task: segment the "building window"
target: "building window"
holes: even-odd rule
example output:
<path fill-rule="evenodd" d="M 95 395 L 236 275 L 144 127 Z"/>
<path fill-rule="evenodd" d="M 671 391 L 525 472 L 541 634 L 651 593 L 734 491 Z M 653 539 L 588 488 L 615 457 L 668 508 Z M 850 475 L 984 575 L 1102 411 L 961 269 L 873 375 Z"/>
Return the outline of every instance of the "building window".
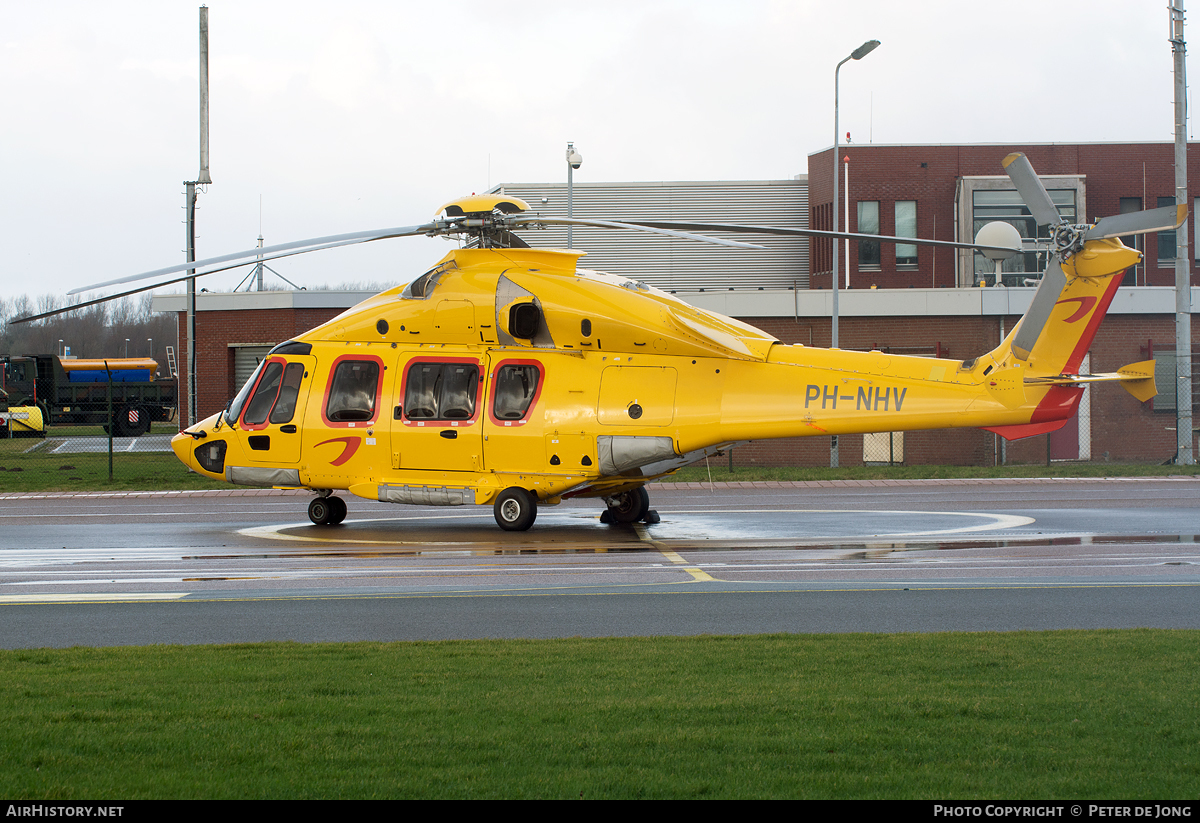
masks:
<path fill-rule="evenodd" d="M 879 201 L 858 201 L 857 206 L 857 232 L 864 234 L 880 234 L 879 209 Z M 880 268 L 880 242 L 873 240 L 858 240 L 859 252 L 858 266 L 863 270 Z"/>
<path fill-rule="evenodd" d="M 1003 261 L 1002 270 L 1006 285 L 1023 285 L 1027 276 L 1040 275 L 1048 263 L 1050 247 L 1048 226 L 1038 226 L 1029 209 L 1015 190 L 987 190 L 977 189 L 972 194 L 973 237 L 988 222 L 998 221 L 1012 224 L 1023 238 L 1024 253 L 1015 255 Z M 1076 191 L 1072 189 L 1049 189 L 1049 194 L 1060 215 L 1070 223 L 1077 223 Z M 975 279 L 987 278 L 995 273 L 995 263 L 986 259 L 980 252 L 975 252 Z"/>
<path fill-rule="evenodd" d="M 916 201 L 895 201 L 895 235 L 899 237 L 917 237 L 917 206 Z M 895 249 L 897 268 L 915 269 L 917 265 L 917 246 L 913 244 L 896 244 Z"/>
<path fill-rule="evenodd" d="M 1157 258 L 1160 264 L 1165 263 L 1173 263 L 1176 256 L 1176 246 L 1177 242 L 1175 230 L 1161 232 L 1157 233 Z M 1159 196 L 1157 200 L 1157 207 L 1172 206 L 1176 205 L 1174 196 L 1164 197 Z"/>

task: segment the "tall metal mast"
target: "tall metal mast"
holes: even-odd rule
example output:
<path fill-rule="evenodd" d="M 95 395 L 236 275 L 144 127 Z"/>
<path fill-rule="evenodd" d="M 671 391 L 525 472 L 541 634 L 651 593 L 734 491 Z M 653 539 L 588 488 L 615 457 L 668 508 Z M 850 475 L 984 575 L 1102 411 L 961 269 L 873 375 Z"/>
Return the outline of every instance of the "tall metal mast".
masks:
<path fill-rule="evenodd" d="M 208 8 L 202 5 L 199 10 L 199 40 L 200 62 L 199 72 L 200 126 L 200 170 L 196 181 L 185 181 L 186 190 L 187 238 L 187 262 L 195 261 L 195 231 L 196 185 L 212 183 L 209 168 L 208 74 Z M 193 425 L 198 421 L 196 395 L 197 356 L 195 342 L 196 295 L 194 269 L 188 269 L 187 302 L 188 415 L 187 426 Z"/>
<path fill-rule="evenodd" d="M 1194 465 L 1192 404 L 1193 390 L 1191 344 L 1191 295 L 1189 261 L 1188 222 L 1176 230 L 1175 278 L 1176 294 L 1177 432 L 1176 464 Z M 1175 181 L 1175 204 L 1188 205 L 1187 159 L 1186 48 L 1184 38 L 1184 0 L 1171 0 L 1169 7 L 1170 21 L 1170 38 L 1174 61 Z"/>

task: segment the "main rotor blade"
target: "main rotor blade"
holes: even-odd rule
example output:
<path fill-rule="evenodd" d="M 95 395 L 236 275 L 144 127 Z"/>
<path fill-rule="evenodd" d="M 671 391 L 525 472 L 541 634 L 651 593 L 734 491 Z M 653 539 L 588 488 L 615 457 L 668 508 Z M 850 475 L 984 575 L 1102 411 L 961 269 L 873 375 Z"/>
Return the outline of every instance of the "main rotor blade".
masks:
<path fill-rule="evenodd" d="M 262 259 L 269 260 L 318 250 L 390 238 L 419 235 L 438 229 L 433 223 L 420 225 L 358 232 L 290 242 L 187 262 L 79 288 L 69 291 L 70 295 L 161 276 L 191 269 L 197 270 L 195 277 L 222 271 Z M 238 260 L 234 265 L 213 269 L 207 267 Z"/>
<path fill-rule="evenodd" d="M 1139 234 L 1176 229 L 1185 221 L 1188 215 L 1188 209 L 1186 205 L 1160 207 L 1156 209 L 1116 215 L 1102 218 L 1085 232 L 1084 240 L 1104 239 L 1134 234 Z"/>
<path fill-rule="evenodd" d="M 1047 225 L 1065 222 L 1024 153 L 1017 152 L 1004 157 L 1002 164 L 1024 202 L 1039 225 Z"/>
<path fill-rule="evenodd" d="M 48 312 L 13 319 L 9 322 L 16 324 L 26 323 L 74 311 L 169 285 L 187 281 L 192 278 L 225 271 L 266 261 L 322 249 L 338 247 L 347 244 L 341 242 L 320 246 L 316 246 L 294 251 L 281 252 L 250 260 L 242 260 L 195 274 L 188 274 L 121 292 L 78 303 Z"/>
<path fill-rule="evenodd" d="M 867 240 L 939 247 L 981 250 L 993 250 L 1011 252 L 1011 248 L 990 246 L 953 241 L 933 240 L 916 237 L 903 237 L 822 230 L 739 224 L 703 223 L 686 221 L 652 220 L 637 218 L 619 218 L 610 222 L 623 228 L 637 226 L 702 231 L 719 231 L 741 233 L 858 240 Z"/>
<path fill-rule="evenodd" d="M 1014 354 L 1021 360 L 1027 360 L 1051 314 L 1066 283 L 1067 279 L 1057 255 L 1051 255 L 1049 264 L 1036 291 L 1030 306 L 1021 321 L 1012 343 Z"/>
<path fill-rule="evenodd" d="M 690 240 L 732 247 L 754 249 L 765 249 L 760 245 L 706 236 L 641 222 L 617 221 L 590 219 L 543 217 L 532 215 L 519 215 L 504 220 L 509 226 L 530 225 L 563 225 L 608 228 L 643 231 Z"/>

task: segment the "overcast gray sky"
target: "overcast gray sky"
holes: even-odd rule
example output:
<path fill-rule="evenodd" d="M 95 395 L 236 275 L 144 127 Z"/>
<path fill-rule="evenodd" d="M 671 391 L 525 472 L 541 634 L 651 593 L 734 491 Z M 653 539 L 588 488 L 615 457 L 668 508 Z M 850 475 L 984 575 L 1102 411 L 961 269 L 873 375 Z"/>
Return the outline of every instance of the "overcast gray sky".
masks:
<path fill-rule="evenodd" d="M 861 143 L 1164 141 L 1172 140 L 1172 65 L 1163 0 L 1007 0 L 1003 3 L 756 0 L 713 2 L 354 2 L 212 0 L 210 7 L 211 185 L 200 198 L 198 253 L 201 257 L 254 247 L 261 217 L 266 243 L 425 221 L 446 200 L 501 183 L 565 179 L 564 147 L 572 139 L 585 157 L 576 181 L 777 179 L 807 172 L 807 155 L 832 144 L 833 70 L 838 61 L 868 38 L 883 41 L 875 52 L 841 71 L 841 127 Z M 183 184 L 198 173 L 198 2 L 44 2 L 0 0 L 4 24 L 0 31 L 0 297 L 57 292 L 184 260 Z M 421 238 L 381 242 L 279 261 L 273 266 L 302 285 L 408 281 L 449 249 L 447 240 Z M 207 277 L 209 289 L 229 289 L 241 274 Z"/>

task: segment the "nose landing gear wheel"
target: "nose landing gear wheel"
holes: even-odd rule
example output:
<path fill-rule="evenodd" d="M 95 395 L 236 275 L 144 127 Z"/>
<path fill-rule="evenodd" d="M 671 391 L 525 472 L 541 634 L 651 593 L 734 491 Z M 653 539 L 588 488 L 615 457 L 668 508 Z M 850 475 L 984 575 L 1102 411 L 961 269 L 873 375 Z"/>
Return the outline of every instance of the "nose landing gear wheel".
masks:
<path fill-rule="evenodd" d="M 497 523 L 504 531 L 526 531 L 533 525 L 537 512 L 535 499 L 527 490 L 517 487 L 510 487 L 502 492 L 497 498 L 494 507 L 494 516 Z"/>

